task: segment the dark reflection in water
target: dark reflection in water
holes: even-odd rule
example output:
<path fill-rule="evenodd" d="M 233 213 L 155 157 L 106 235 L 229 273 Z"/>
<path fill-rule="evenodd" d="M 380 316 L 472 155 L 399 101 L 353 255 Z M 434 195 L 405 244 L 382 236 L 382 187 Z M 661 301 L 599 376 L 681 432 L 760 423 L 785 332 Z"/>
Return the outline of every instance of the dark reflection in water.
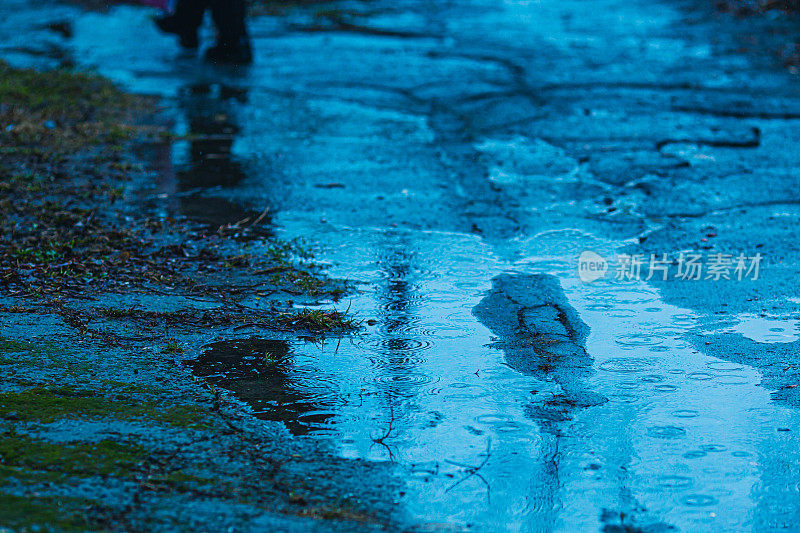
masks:
<path fill-rule="evenodd" d="M 590 390 L 586 382 L 593 373 L 593 360 L 586 351 L 585 344 L 589 329 L 568 302 L 557 278 L 547 275 L 501 275 L 493 280 L 493 288 L 473 311 L 476 317 L 499 338 L 494 345 L 504 351 L 506 360 L 511 368 L 540 380 L 557 383 L 560 390 L 546 401 L 529 405 L 528 416 L 537 421 L 547 432 L 558 433 L 558 422 L 569 420 L 573 410 L 603 404 L 607 399 Z"/>
<path fill-rule="evenodd" d="M 221 233 L 242 240 L 248 240 L 265 237 L 269 237 L 275 235 L 271 229 L 271 218 L 268 212 L 259 212 L 244 208 L 240 204 L 232 202 L 224 198 L 209 196 L 191 196 L 180 199 L 180 212 L 188 219 L 201 225 L 210 233 Z"/>
<path fill-rule="evenodd" d="M 531 468 L 531 483 L 528 499 L 529 520 L 532 525 L 556 523 L 563 504 L 560 500 L 561 478 L 561 464 L 581 437 L 570 432 L 569 423 L 578 411 L 607 403 L 607 398 L 591 390 L 587 380 L 593 373 L 593 359 L 585 348 L 589 328 L 568 301 L 557 278 L 549 275 L 512 275 L 504 274 L 493 279 L 492 291 L 473 309 L 473 314 L 497 336 L 494 346 L 503 350 L 507 364 L 517 371 L 557 385 L 557 391 L 525 407 L 526 416 L 537 423 L 542 433 L 541 450 L 535 468 Z M 673 527 L 650 516 L 636 499 L 629 485 L 628 467 L 634 459 L 634 448 L 627 431 L 615 431 L 616 425 L 609 421 L 607 441 L 621 467 L 615 477 L 617 509 L 605 509 L 600 517 L 605 532 L 644 531 L 671 531 Z M 589 470 L 604 468 L 599 464 L 588 465 Z"/>
<path fill-rule="evenodd" d="M 164 145 L 155 157 L 163 200 L 158 205 L 172 216 L 182 216 L 201 225 L 207 232 L 223 231 L 226 235 L 247 239 L 272 236 L 270 210 L 266 206 L 261 210 L 245 208 L 241 203 L 220 195 L 236 186 L 248 176 L 242 163 L 233 152 L 233 145 L 241 130 L 236 119 L 241 106 L 248 101 L 248 90 L 219 84 L 194 84 L 183 88 L 177 101 L 187 124 L 186 139 L 178 141 L 173 145 Z"/>
<path fill-rule="evenodd" d="M 192 367 L 192 373 L 213 385 L 232 392 L 236 397 L 252 406 L 255 416 L 262 419 L 283 422 L 292 433 L 299 435 L 308 433 L 311 426 L 323 424 L 332 415 L 320 411 L 320 395 L 314 395 L 308 388 L 302 377 L 293 371 L 293 361 L 289 344 L 285 341 L 251 338 L 216 342 L 208 345 L 202 355 L 198 359 L 186 362 Z"/>
<path fill-rule="evenodd" d="M 383 378 L 379 381 L 387 385 L 385 389 L 388 394 L 408 397 L 414 396 L 416 392 L 405 379 L 419 362 L 416 358 L 410 357 L 418 346 L 414 341 L 415 325 L 420 319 L 415 309 L 419 296 L 411 278 L 413 270 L 413 247 L 401 237 L 401 242 L 388 244 L 382 251 L 378 263 L 382 273 L 382 282 L 377 290 L 379 321 L 380 325 L 379 336 L 381 340 L 379 348 L 381 373 Z"/>
<path fill-rule="evenodd" d="M 224 187 L 232 187 L 242 181 L 246 176 L 241 164 L 232 154 L 233 142 L 240 129 L 234 118 L 236 102 L 246 102 L 247 92 L 243 90 L 236 92 L 229 88 L 220 86 L 196 85 L 186 89 L 178 102 L 187 115 L 189 130 L 189 160 L 183 169 L 178 171 L 179 190 L 184 191 L 199 188 Z"/>
<path fill-rule="evenodd" d="M 494 345 L 504 351 L 506 361 L 512 369 L 546 382 L 555 382 L 560 390 L 546 400 L 532 403 L 526 408 L 526 415 L 537 423 L 542 431 L 541 451 L 536 468 L 532 469 L 527 511 L 534 524 L 555 524 L 561 505 L 559 500 L 560 478 L 560 461 L 564 437 L 562 423 L 571 419 L 573 410 L 601 404 L 606 400 L 589 390 L 586 381 L 592 370 L 592 359 L 585 350 L 588 327 L 569 304 L 557 279 L 547 275 L 501 275 L 493 280 L 493 288 L 475 308 L 472 313 L 499 338 Z"/>
<path fill-rule="evenodd" d="M 403 433 L 403 419 L 416 408 L 412 400 L 419 392 L 419 388 L 429 381 L 425 375 L 414 370 L 424 361 L 418 354 L 420 344 L 414 340 L 415 325 L 420 321 L 416 306 L 421 299 L 413 279 L 415 254 L 413 245 L 408 236 L 387 234 L 387 241 L 382 244 L 378 263 L 381 273 L 376 295 L 380 327 L 378 334 L 377 354 L 371 358 L 377 371 L 373 382 L 382 406 L 385 430 L 382 434 L 373 436 L 373 441 L 385 448 L 390 459 L 395 459 L 390 441 Z"/>

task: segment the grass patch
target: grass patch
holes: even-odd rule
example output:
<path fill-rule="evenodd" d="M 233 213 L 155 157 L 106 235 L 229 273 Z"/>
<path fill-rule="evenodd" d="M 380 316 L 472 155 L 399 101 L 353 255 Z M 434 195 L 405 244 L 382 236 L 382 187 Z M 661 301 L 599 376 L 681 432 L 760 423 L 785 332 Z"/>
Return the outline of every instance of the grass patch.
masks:
<path fill-rule="evenodd" d="M 169 338 L 166 343 L 164 347 L 164 352 L 176 354 L 185 352 L 186 348 L 175 338 Z"/>
<path fill-rule="evenodd" d="M 262 281 L 292 295 L 330 296 L 335 299 L 342 295 L 345 289 L 330 282 L 317 267 L 307 264 L 311 256 L 301 240 L 283 241 L 260 234 L 257 251 L 244 245 L 229 246 L 243 228 L 237 226 L 231 236 L 222 231 L 204 235 L 190 247 L 172 237 L 195 231 L 196 222 L 155 216 L 148 218 L 141 205 L 126 204 L 124 183 L 146 171 L 132 153 L 135 140 L 150 138 L 164 130 L 141 125 L 154 107 L 149 99 L 123 93 L 112 82 L 94 74 L 63 70 L 41 71 L 14 68 L 0 60 L 0 232 L 0 285 L 12 296 L 72 295 L 168 285 L 191 294 L 226 293 L 232 296 Z M 133 309 L 104 309 L 97 312 L 108 318 L 130 318 L 136 314 Z M 111 210 L 107 206 L 115 202 L 121 205 Z"/>
<path fill-rule="evenodd" d="M 42 72 L 31 69 L 18 69 L 0 61 L 0 117 L 3 128 L 0 132 L 3 146 L 19 148 L 26 147 L 41 148 L 45 146 L 53 157 L 84 147 L 88 144 L 110 143 L 115 144 L 131 137 L 136 130 L 130 123 L 132 119 L 131 110 L 142 106 L 146 100 L 123 93 L 110 81 L 94 74 L 61 70 Z"/>
<path fill-rule="evenodd" d="M 314 332 L 326 332 L 349 331 L 357 329 L 361 322 L 351 317 L 345 311 L 344 313 L 334 310 L 314 310 L 304 309 L 300 313 L 292 314 L 282 314 L 275 321 L 277 326 L 284 329 L 301 330 L 306 330 Z"/>
<path fill-rule="evenodd" d="M 93 501 L 77 498 L 29 496 L 20 496 L 0 493 L 0 526 L 4 532 L 8 528 L 14 531 L 79 531 L 94 530 L 99 526 L 89 519 L 87 513 L 95 505 Z"/>
<path fill-rule="evenodd" d="M 19 341 L 0 337 L 0 353 L 34 352 L 38 351 L 39 347 L 32 343 L 25 341 Z"/>
<path fill-rule="evenodd" d="M 143 447 L 106 440 L 95 443 L 54 443 L 15 434 L 5 434 L 0 441 L 0 455 L 6 474 L 10 474 L 16 469 L 50 472 L 64 475 L 85 477 L 94 476 L 128 476 L 149 454 Z"/>
<path fill-rule="evenodd" d="M 199 406 L 164 406 L 153 402 L 122 396 L 112 399 L 92 391 L 68 387 L 37 387 L 18 392 L 8 392 L 0 394 L 0 417 L 34 422 L 49 423 L 63 419 L 110 418 L 129 420 L 138 419 L 171 425 L 177 427 L 201 428 L 206 415 Z"/>
<path fill-rule="evenodd" d="M 300 512 L 300 516 L 305 516 L 318 519 L 346 521 L 356 523 L 374 523 L 376 518 L 359 509 L 349 501 L 344 500 L 335 504 L 315 505 L 308 506 Z"/>

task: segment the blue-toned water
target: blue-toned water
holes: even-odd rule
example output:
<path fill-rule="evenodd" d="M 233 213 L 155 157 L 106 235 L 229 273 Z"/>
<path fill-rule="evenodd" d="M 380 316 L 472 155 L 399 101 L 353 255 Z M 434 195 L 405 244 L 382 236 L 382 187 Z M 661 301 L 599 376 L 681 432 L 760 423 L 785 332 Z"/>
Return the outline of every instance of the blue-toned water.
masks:
<path fill-rule="evenodd" d="M 161 95 L 176 132 L 192 136 L 162 149 L 147 202 L 161 213 L 199 217 L 234 209 L 270 210 L 274 233 L 283 238 L 301 237 L 318 244 L 316 260 L 329 266 L 330 275 L 355 281 L 357 290 L 342 301 L 312 304 L 348 310 L 366 322 L 359 334 L 317 342 L 280 338 L 266 331 L 257 347 L 279 351 L 280 369 L 260 376 L 236 358 L 250 390 L 227 378 L 225 386 L 242 397 L 256 416 L 283 421 L 301 438 L 327 439 L 344 457 L 398 462 L 408 484 L 401 505 L 430 530 L 607 531 L 664 531 L 669 525 L 685 531 L 737 531 L 790 522 L 797 515 L 798 411 L 772 401 L 758 369 L 703 353 L 703 332 L 739 333 L 762 344 L 797 340 L 797 320 L 774 323 L 748 315 L 723 317 L 666 303 L 660 286 L 642 281 L 579 281 L 576 258 L 587 249 L 608 257 L 665 222 L 644 212 L 635 195 L 616 201 L 616 190 L 630 177 L 616 174 L 616 182 L 591 171 L 582 152 L 610 152 L 631 175 L 647 165 L 667 167 L 683 156 L 698 165 L 706 148 L 657 154 L 640 138 L 659 128 L 717 133 L 687 115 L 653 116 L 653 124 L 626 118 L 630 108 L 660 96 L 658 84 L 733 86 L 746 74 L 722 68 L 713 79 L 681 66 L 689 59 L 705 61 L 713 56 L 712 45 L 671 33 L 684 14 L 665 2 L 487 1 L 470 2 L 344 3 L 340 9 L 355 12 L 356 29 L 323 25 L 305 8 L 251 21 L 258 62 L 239 71 L 208 67 L 151 28 L 148 9 L 122 6 L 100 14 L 13 0 L 0 29 L 7 38 L 0 53 L 14 62 L 57 65 L 66 56 L 136 91 Z M 564 419 L 543 419 L 537 412 L 570 385 L 551 368 L 532 373 L 511 365 L 496 334 L 473 313 L 501 274 L 513 276 L 549 275 L 558 279 L 569 305 L 590 329 L 584 348 L 591 365 L 581 386 L 607 401 L 567 409 Z M 626 80 L 615 104 L 592 110 L 592 87 Z M 72 19 L 73 36 L 64 38 L 29 22 L 42 16 Z M 217 378 L 227 370 L 214 357 L 246 347 L 221 344 L 205 354 Z M 244 303 L 260 305 L 256 293 Z"/>

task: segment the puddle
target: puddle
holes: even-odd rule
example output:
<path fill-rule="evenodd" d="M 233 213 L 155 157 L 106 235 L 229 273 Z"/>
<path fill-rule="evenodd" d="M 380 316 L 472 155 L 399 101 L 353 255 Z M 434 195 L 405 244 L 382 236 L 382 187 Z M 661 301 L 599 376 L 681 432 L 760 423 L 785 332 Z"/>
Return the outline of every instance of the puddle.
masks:
<path fill-rule="evenodd" d="M 205 347 L 203 353 L 195 360 L 187 361 L 193 374 L 204 379 L 213 386 L 233 392 L 235 396 L 248 404 L 256 417 L 266 420 L 283 422 L 294 434 L 303 435 L 316 428 L 321 428 L 332 415 L 332 403 L 337 397 L 335 383 L 327 380 L 312 366 L 304 364 L 286 341 L 253 338 L 212 343 Z"/>
<path fill-rule="evenodd" d="M 770 439 L 796 440 L 791 432 L 780 438 L 779 427 L 796 427 L 798 414 L 770 402 L 769 391 L 759 387 L 761 376 L 751 368 L 699 354 L 686 339 L 697 325 L 691 312 L 661 302 L 657 291 L 641 283 L 584 285 L 574 276 L 557 278 L 548 273 L 519 273 L 478 239 L 447 234 L 396 232 L 361 232 L 354 247 L 351 234 L 339 231 L 319 234 L 335 251 L 323 257 L 334 264 L 334 274 L 370 282 L 370 288 L 349 303 L 357 315 L 378 321 L 361 334 L 337 345 L 290 344 L 282 381 L 265 380 L 287 388 L 241 393 L 236 379 L 224 386 L 255 406 L 251 392 L 267 393 L 256 412 L 275 402 L 298 405 L 320 417 L 312 424 L 288 425 L 294 431 L 330 441 L 344 457 L 396 462 L 406 467 L 408 490 L 404 504 L 412 514 L 436 522 L 503 524 L 512 530 L 557 519 L 565 531 L 595 529 L 604 509 L 639 509 L 638 517 L 691 530 L 693 526 L 735 529 L 749 515 L 732 511 L 752 507 L 754 486 L 762 482 L 761 457 L 791 465 L 794 453 L 785 449 L 772 454 Z M 506 292 L 513 293 L 517 284 L 536 290 L 539 277 L 544 276 L 543 297 L 553 303 L 542 307 L 532 300 L 526 320 L 560 342 L 526 345 L 503 328 L 518 311 L 492 298 L 492 276 L 513 284 Z M 567 327 L 558 314 L 566 310 L 591 329 L 583 341 L 577 324 Z M 521 259 L 520 265 L 548 264 L 547 254 L 539 261 Z M 611 314 L 598 301 L 629 313 Z M 463 272 L 481 272 L 482 276 L 464 277 Z"/>
<path fill-rule="evenodd" d="M 176 101 L 182 112 L 182 120 L 176 128 L 176 132 L 188 139 L 173 144 L 172 162 L 177 168 L 178 191 L 183 191 L 216 187 L 234 187 L 246 177 L 242 164 L 234 153 L 234 144 L 240 129 L 235 116 L 237 107 L 231 103 L 241 104 L 247 101 L 246 91 L 215 84 L 192 85 L 184 90 Z"/>
<path fill-rule="evenodd" d="M 800 320 L 781 320 L 752 315 L 741 315 L 737 317 L 740 322 L 733 327 L 733 331 L 742 335 L 747 338 L 759 343 L 791 343 L 797 341 L 800 337 Z"/>
<path fill-rule="evenodd" d="M 542 202 L 562 191 L 557 183 L 542 196 L 514 192 L 548 177 L 568 188 L 580 169 L 577 162 L 546 142 L 503 136 L 476 144 L 449 135 L 441 120 L 409 104 L 409 86 L 437 87 L 458 79 L 476 80 L 493 89 L 502 79 L 502 68 L 462 58 L 439 60 L 420 38 L 411 44 L 393 36 L 375 47 L 374 36 L 274 32 L 270 22 L 255 23 L 256 47 L 264 53 L 252 70 L 238 74 L 211 70 L 175 51 L 173 42 L 152 32 L 142 9 L 126 7 L 75 18 L 69 44 L 83 63 L 139 91 L 165 95 L 178 118 L 177 133 L 189 135 L 162 154 L 156 208 L 213 225 L 230 225 L 270 207 L 271 225 L 281 238 L 308 237 L 325 245 L 317 260 L 333 266 L 330 274 L 362 283 L 345 305 L 368 324 L 358 335 L 323 344 L 264 338 L 226 340 L 209 345 L 190 365 L 194 374 L 244 400 L 259 419 L 283 421 L 294 434 L 326 440 L 344 457 L 398 463 L 405 473 L 404 510 L 419 521 L 488 530 L 539 531 L 590 531 L 635 523 L 653 530 L 742 530 L 784 504 L 783 486 L 795 497 L 798 436 L 799 414 L 772 401 L 756 370 L 702 354 L 687 340 L 699 325 L 693 311 L 664 304 L 657 290 L 643 283 L 579 282 L 574 270 L 579 252 L 590 248 L 608 257 L 622 244 L 597 237 L 597 221 Z M 742 316 L 734 330 L 760 343 L 797 341 L 797 324 Z M 547 4 L 543 18 L 562 29 L 555 4 Z M 341 80 L 342 89 L 323 91 L 320 81 Z M 379 76 L 384 86 L 367 90 L 362 80 Z M 524 10 L 527 3 L 506 2 L 509 11 Z M 343 62 L 318 54 L 322 44 Z M 347 83 L 354 85 L 355 103 L 347 99 Z"/>

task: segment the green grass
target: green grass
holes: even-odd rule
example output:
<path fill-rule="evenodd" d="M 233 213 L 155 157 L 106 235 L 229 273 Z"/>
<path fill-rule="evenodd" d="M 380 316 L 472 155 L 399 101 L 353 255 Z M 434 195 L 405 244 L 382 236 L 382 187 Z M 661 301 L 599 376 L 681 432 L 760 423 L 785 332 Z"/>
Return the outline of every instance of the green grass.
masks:
<path fill-rule="evenodd" d="M 296 330 L 306 330 L 314 332 L 328 332 L 345 331 L 357 329 L 360 325 L 360 321 L 350 317 L 346 312 L 344 313 L 333 310 L 312 310 L 306 309 L 296 314 L 288 314 L 280 315 L 276 320 L 277 325 L 281 327 Z"/>
<path fill-rule="evenodd" d="M 147 457 L 148 453 L 142 446 L 118 443 L 107 439 L 96 443 L 54 443 L 15 434 L 10 435 L 6 434 L 0 438 L 0 455 L 3 461 L 2 466 L 6 475 L 13 474 L 13 470 L 17 469 L 56 473 L 62 475 L 87 477 L 92 476 L 115 476 L 128 475 Z"/>
<path fill-rule="evenodd" d="M 0 100 L 3 104 L 0 114 L 0 122 L 6 126 L 0 133 L 3 145 L 17 149 L 25 147 L 45 148 L 44 156 L 68 152 L 80 147 L 102 143 L 115 144 L 130 138 L 135 131 L 134 127 L 126 123 L 130 110 L 143 105 L 145 99 L 125 94 L 110 81 L 92 73 L 76 72 L 64 69 L 45 71 L 14 68 L 0 60 Z"/>
<path fill-rule="evenodd" d="M 93 391 L 69 387 L 35 387 L 19 392 L 8 392 L 0 394 L 0 418 L 12 417 L 22 421 L 49 423 L 63 419 L 107 418 L 129 420 L 141 420 L 171 425 L 177 427 L 201 427 L 205 416 L 203 410 L 197 406 L 167 406 L 152 402 L 120 395 L 114 398 L 103 396 Z"/>
<path fill-rule="evenodd" d="M 33 352 L 38 351 L 39 348 L 36 344 L 25 341 L 21 341 L 0 337 L 0 353 L 7 352 L 7 353 L 28 352 Z"/>
<path fill-rule="evenodd" d="M 166 342 L 164 349 L 167 353 L 174 353 L 172 354 L 182 353 L 186 351 L 186 349 L 177 339 L 173 338 L 169 338 Z"/>
<path fill-rule="evenodd" d="M 85 499 L 64 497 L 21 496 L 0 493 L 0 530 L 25 532 L 30 531 L 78 531 L 97 530 L 99 526 L 87 517 L 87 510 L 94 506 L 94 502 Z"/>

